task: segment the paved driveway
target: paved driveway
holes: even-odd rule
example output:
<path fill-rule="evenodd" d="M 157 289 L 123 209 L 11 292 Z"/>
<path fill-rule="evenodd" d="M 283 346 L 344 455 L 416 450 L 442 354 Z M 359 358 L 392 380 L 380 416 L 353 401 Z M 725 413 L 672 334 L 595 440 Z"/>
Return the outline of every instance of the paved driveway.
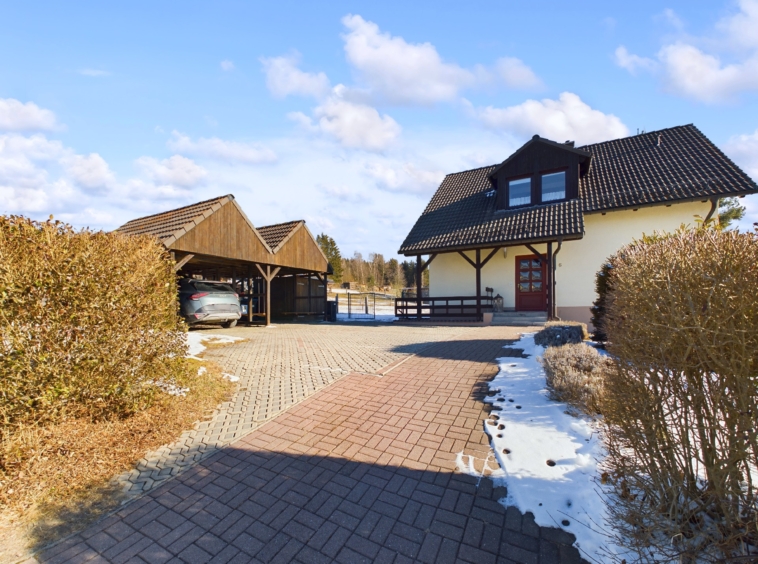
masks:
<path fill-rule="evenodd" d="M 423 328 L 306 325 L 282 326 L 248 342 L 212 352 L 214 358 L 249 375 L 243 388 L 253 386 L 246 403 L 233 403 L 241 414 L 252 412 L 253 430 L 230 443 L 216 446 L 204 460 L 115 513 L 41 555 L 40 562 L 382 562 L 571 563 L 581 561 L 571 535 L 559 529 L 538 527 L 530 517 L 497 502 L 506 494 L 486 477 L 486 468 L 497 468 L 482 427 L 487 416 L 481 397 L 497 368 L 494 359 L 502 354 L 503 340 L 517 337 L 516 330 L 505 328 Z M 470 456 L 475 462 L 475 475 L 459 471 Z M 258 415 L 269 419 L 255 427 Z"/>

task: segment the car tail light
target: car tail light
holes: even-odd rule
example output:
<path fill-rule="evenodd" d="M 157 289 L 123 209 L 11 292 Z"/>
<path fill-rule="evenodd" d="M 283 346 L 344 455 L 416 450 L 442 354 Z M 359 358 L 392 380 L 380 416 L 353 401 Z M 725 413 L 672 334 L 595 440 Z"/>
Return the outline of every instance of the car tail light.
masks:
<path fill-rule="evenodd" d="M 202 292 L 191 295 L 190 298 L 192 300 L 198 300 L 203 297 L 208 295 L 210 293 L 208 292 Z"/>

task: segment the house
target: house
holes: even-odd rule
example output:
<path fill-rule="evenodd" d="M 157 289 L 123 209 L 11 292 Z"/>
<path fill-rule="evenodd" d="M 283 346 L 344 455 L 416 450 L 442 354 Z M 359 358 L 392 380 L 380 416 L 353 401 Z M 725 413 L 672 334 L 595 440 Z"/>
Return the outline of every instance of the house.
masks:
<path fill-rule="evenodd" d="M 579 147 L 572 142 L 559 143 L 536 136 L 499 164 L 447 175 L 401 246 L 399 254 L 417 257 L 417 287 L 421 287 L 420 274 L 428 266 L 430 279 L 428 299 L 399 299 L 396 311 L 401 318 L 466 317 L 481 320 L 492 305 L 492 299 L 482 295 L 482 288 L 489 287 L 502 297 L 504 310 L 545 312 L 548 317 L 589 322 L 591 306 L 595 298 L 595 275 L 606 258 L 634 239 L 658 231 L 673 231 L 683 224 L 693 225 L 697 217 L 713 218 L 720 198 L 758 193 L 758 186 L 692 124 Z"/>

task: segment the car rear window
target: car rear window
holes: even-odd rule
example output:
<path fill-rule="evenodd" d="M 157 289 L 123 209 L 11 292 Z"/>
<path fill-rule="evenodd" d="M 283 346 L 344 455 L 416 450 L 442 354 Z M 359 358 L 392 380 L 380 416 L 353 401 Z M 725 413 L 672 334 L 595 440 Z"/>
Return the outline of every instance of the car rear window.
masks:
<path fill-rule="evenodd" d="M 224 284 L 211 284 L 200 281 L 194 281 L 192 284 L 197 291 L 206 292 L 216 292 L 231 293 L 235 293 L 231 286 Z"/>

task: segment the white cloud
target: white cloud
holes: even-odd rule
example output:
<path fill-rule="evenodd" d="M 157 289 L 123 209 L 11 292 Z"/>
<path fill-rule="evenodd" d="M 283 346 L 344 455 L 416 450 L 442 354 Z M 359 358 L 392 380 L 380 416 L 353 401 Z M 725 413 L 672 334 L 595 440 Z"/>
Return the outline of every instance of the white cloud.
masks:
<path fill-rule="evenodd" d="M 543 86 L 542 82 L 530 68 L 518 58 L 508 57 L 504 57 L 495 62 L 495 72 L 504 83 L 510 88 L 523 89 L 535 89 Z"/>
<path fill-rule="evenodd" d="M 728 101 L 737 93 L 749 90 L 758 90 L 758 53 L 741 63 L 723 65 L 718 57 L 704 53 L 696 47 L 685 43 L 677 43 L 665 46 L 660 50 L 658 57 L 664 67 L 667 86 L 672 92 L 707 103 L 715 103 Z"/>
<path fill-rule="evenodd" d="M 422 169 L 411 163 L 405 163 L 401 165 L 393 163 L 388 164 L 375 162 L 366 164 L 365 169 L 367 174 L 377 182 L 379 188 L 392 192 L 409 193 L 424 196 L 428 196 L 439 186 L 445 175 L 443 171 Z"/>
<path fill-rule="evenodd" d="M 618 47 L 615 54 L 616 64 L 634 74 L 639 70 L 653 70 L 658 69 L 668 91 L 674 94 L 706 103 L 723 103 L 733 101 L 741 92 L 758 91 L 758 11 L 758 0 L 739 0 L 737 12 L 718 21 L 715 25 L 715 35 L 704 37 L 688 37 L 683 34 L 683 23 L 673 11 L 667 9 L 661 17 L 676 29 L 680 38 L 665 44 L 656 55 L 656 60 L 629 54 L 623 46 Z M 725 62 L 722 55 L 712 50 L 730 51 Z M 704 45 L 710 46 L 710 52 L 704 51 Z"/>
<path fill-rule="evenodd" d="M 629 53 L 625 46 L 622 45 L 617 48 L 614 54 L 614 61 L 618 66 L 627 70 L 633 75 L 636 75 L 639 70 L 651 72 L 655 70 L 659 66 L 654 60 Z"/>
<path fill-rule="evenodd" d="M 736 13 L 724 18 L 717 22 L 716 27 L 724 36 L 729 42 L 736 46 L 748 49 L 758 49 L 758 0 L 739 0 L 738 3 L 740 10 Z"/>
<path fill-rule="evenodd" d="M 530 136 L 536 134 L 555 141 L 575 140 L 579 145 L 622 137 L 629 135 L 628 129 L 618 117 L 593 109 L 579 98 L 576 94 L 565 92 L 559 95 L 559 99 L 528 100 L 518 105 L 505 108 L 496 108 L 491 106 L 484 108 L 471 108 L 472 115 L 488 128 L 504 131 L 521 136 Z"/>
<path fill-rule="evenodd" d="M 179 155 L 175 155 L 169 158 L 161 160 L 145 156 L 139 158 L 134 162 L 137 166 L 150 180 L 162 185 L 183 189 L 190 189 L 204 183 L 207 177 L 207 171 L 190 159 Z"/>
<path fill-rule="evenodd" d="M 0 98 L 0 130 L 14 131 L 52 130 L 57 127 L 56 117 L 52 111 L 42 108 L 31 102 L 23 103 L 15 99 L 10 98 L 4 99 Z"/>
<path fill-rule="evenodd" d="M 666 8 L 658 17 L 658 19 L 662 20 L 675 29 L 680 31 L 684 29 L 684 23 L 674 10 L 670 8 Z"/>
<path fill-rule="evenodd" d="M 115 181 L 114 176 L 105 160 L 98 153 L 92 153 L 86 156 L 84 155 L 74 155 L 64 158 L 62 162 L 67 172 L 76 183 L 83 188 L 89 190 L 104 190 L 112 186 Z"/>
<path fill-rule="evenodd" d="M 753 134 L 747 134 L 737 135 L 730 138 L 723 148 L 725 153 L 727 154 L 755 180 L 758 181 L 758 128 Z"/>
<path fill-rule="evenodd" d="M 291 112 L 288 117 L 310 132 L 318 132 L 336 140 L 343 146 L 347 148 L 371 151 L 384 151 L 390 147 L 401 132 L 401 127 L 394 119 L 386 114 L 382 115 L 373 107 L 365 104 L 356 103 L 346 100 L 343 95 L 345 89 L 344 85 L 337 85 L 330 96 L 313 110 L 313 119 L 300 112 Z"/>
<path fill-rule="evenodd" d="M 227 71 L 231 71 L 235 69 L 235 67 L 234 63 L 230 60 L 224 60 L 220 62 L 220 66 L 222 70 Z"/>
<path fill-rule="evenodd" d="M 335 138 L 344 146 L 348 148 L 364 149 L 370 151 L 381 151 L 389 147 L 396 138 L 400 135 L 401 127 L 395 120 L 386 114 L 382 115 L 373 107 L 366 105 L 348 102 L 338 95 L 333 95 L 314 110 L 314 115 L 321 131 Z"/>
<path fill-rule="evenodd" d="M 401 37 L 393 37 L 388 33 L 382 33 L 376 23 L 364 20 L 360 15 L 348 15 L 341 20 L 349 32 L 344 36 L 345 50 L 349 63 L 358 70 L 371 88 L 393 102 L 430 104 L 435 102 L 454 100 L 460 89 L 473 85 L 476 81 L 475 74 L 455 64 L 443 62 L 435 47 L 431 43 L 415 44 L 408 43 Z"/>
<path fill-rule="evenodd" d="M 259 144 L 223 140 L 216 137 L 208 138 L 199 138 L 193 141 L 190 137 L 177 131 L 172 131 L 172 137 L 167 143 L 168 147 L 175 152 L 210 158 L 235 163 L 256 164 L 273 162 L 277 160 L 277 154 L 270 149 Z"/>
<path fill-rule="evenodd" d="M 78 73 L 85 76 L 94 77 L 102 77 L 109 76 L 112 74 L 111 72 L 99 69 L 85 68 L 79 70 Z"/>
<path fill-rule="evenodd" d="M 330 82 L 326 75 L 322 72 L 316 74 L 302 71 L 298 67 L 300 60 L 299 52 L 292 55 L 267 58 L 263 57 L 260 59 L 266 76 L 266 83 L 269 90 L 275 97 L 282 98 L 292 94 L 304 96 L 311 96 L 319 99 L 327 95 L 330 90 Z"/>
<path fill-rule="evenodd" d="M 367 195 L 362 192 L 358 187 L 343 185 L 324 185 L 322 184 L 317 186 L 325 195 L 341 202 L 348 203 L 365 203 L 370 201 Z"/>

